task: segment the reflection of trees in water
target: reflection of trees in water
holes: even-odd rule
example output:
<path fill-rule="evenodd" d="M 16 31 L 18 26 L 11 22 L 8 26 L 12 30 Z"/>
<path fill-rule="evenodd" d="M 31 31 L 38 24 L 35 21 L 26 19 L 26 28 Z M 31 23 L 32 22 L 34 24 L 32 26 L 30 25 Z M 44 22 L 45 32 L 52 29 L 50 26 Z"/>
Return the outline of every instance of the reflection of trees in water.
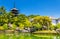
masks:
<path fill-rule="evenodd" d="M 6 34 L 4 35 L 5 39 L 12 39 L 13 38 L 13 34 Z"/>
<path fill-rule="evenodd" d="M 60 35 L 57 35 L 53 38 L 56 39 L 60 39 Z"/>
<path fill-rule="evenodd" d="M 30 34 L 30 33 L 4 34 L 3 36 L 4 36 L 4 39 L 60 39 L 60 36 L 59 35 L 50 35 L 48 37 L 46 37 L 47 35 L 44 37 L 44 35 L 42 35 L 42 36 L 41 35 L 38 35 L 38 36 L 34 36 L 34 34 Z M 41 36 L 41 37 L 40 37 Z"/>
<path fill-rule="evenodd" d="M 47 36 L 46 34 L 45 38 L 43 34 L 42 37 L 39 35 L 38 36 L 34 36 L 34 38 L 43 39 L 60 39 L 60 35 L 55 35 L 49 36 L 51 35 Z"/>

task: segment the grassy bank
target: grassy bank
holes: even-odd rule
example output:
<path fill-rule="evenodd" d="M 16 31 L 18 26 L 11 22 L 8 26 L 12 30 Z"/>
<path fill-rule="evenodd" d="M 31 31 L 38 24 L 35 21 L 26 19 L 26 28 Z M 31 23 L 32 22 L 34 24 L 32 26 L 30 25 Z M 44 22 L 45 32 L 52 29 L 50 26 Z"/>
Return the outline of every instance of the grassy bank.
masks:
<path fill-rule="evenodd" d="M 32 33 L 35 34 L 44 34 L 42 35 L 49 34 L 47 35 L 51 34 L 55 34 L 53 35 L 59 34 L 55 31 L 48 30 L 45 30 L 41 31 L 37 31 Z"/>

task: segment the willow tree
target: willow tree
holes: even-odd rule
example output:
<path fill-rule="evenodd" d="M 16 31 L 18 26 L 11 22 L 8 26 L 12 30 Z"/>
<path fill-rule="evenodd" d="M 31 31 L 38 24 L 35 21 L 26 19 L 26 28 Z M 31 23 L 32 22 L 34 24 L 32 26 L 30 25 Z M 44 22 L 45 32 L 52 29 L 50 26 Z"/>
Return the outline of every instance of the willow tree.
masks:
<path fill-rule="evenodd" d="M 43 28 L 45 26 L 48 30 L 49 28 L 49 27 L 51 24 L 51 19 L 47 16 L 38 16 L 34 18 L 34 23 L 38 23 L 42 25 Z"/>

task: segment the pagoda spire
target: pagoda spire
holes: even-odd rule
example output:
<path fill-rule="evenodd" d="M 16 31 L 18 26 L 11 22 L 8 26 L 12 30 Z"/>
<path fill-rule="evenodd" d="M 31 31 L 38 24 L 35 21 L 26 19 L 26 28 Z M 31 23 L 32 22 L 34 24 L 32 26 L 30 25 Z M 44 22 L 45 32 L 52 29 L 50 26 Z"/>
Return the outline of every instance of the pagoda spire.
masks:
<path fill-rule="evenodd" d="M 14 1 L 14 7 L 12 8 L 16 8 L 15 0 Z"/>
<path fill-rule="evenodd" d="M 11 9 L 12 15 L 13 13 L 16 17 L 18 14 L 18 9 L 16 9 L 16 4 L 15 0 L 14 1 L 13 8 Z"/>

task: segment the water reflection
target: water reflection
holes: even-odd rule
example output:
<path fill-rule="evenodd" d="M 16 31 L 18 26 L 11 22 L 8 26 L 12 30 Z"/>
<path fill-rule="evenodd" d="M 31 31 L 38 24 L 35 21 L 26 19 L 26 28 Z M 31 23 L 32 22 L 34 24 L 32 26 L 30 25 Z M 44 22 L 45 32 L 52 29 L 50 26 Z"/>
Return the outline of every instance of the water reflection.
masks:
<path fill-rule="evenodd" d="M 45 35 L 46 36 L 42 35 L 38 35 L 26 33 L 16 33 L 12 34 L 4 34 L 0 35 L 0 39 L 60 39 L 60 36 L 58 35 L 53 35 L 55 36 L 51 35 L 53 36 Z"/>

